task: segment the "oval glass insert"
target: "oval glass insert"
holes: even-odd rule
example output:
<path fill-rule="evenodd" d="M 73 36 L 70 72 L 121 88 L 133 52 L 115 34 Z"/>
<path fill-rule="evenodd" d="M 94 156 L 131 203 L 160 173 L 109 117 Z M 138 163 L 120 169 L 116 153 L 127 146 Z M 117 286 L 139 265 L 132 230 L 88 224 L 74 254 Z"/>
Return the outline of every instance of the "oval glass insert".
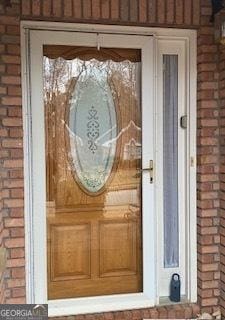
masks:
<path fill-rule="evenodd" d="M 93 70 L 89 69 L 84 76 L 80 76 L 76 83 L 75 88 L 71 96 L 69 114 L 69 124 L 70 150 L 75 173 L 82 187 L 86 189 L 88 192 L 95 193 L 101 190 L 104 186 L 111 173 L 115 157 L 116 149 L 117 125 L 116 112 L 112 92 L 107 80 L 107 73 L 99 73 L 97 69 Z"/>

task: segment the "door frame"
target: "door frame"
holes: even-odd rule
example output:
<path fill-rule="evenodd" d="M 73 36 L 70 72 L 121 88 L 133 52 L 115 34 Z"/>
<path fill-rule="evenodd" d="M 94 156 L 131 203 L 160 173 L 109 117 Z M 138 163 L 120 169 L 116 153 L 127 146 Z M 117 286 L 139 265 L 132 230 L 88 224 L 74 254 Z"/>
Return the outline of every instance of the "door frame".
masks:
<path fill-rule="evenodd" d="M 182 39 L 186 42 L 189 63 L 190 77 L 190 94 L 189 112 L 192 116 L 189 126 L 189 143 L 187 153 L 192 165 L 189 169 L 189 190 L 196 190 L 196 139 L 195 135 L 196 129 L 196 31 L 192 30 L 134 27 L 114 26 L 79 24 L 24 21 L 21 25 L 22 74 L 24 145 L 25 219 L 26 280 L 26 287 L 27 303 L 49 303 L 49 316 L 57 316 L 142 308 L 151 307 L 158 303 L 157 288 L 157 237 L 154 226 L 157 222 L 156 211 L 151 215 L 143 217 L 143 254 L 144 258 L 143 273 L 143 293 L 70 299 L 54 300 L 47 301 L 47 255 L 38 260 L 34 247 L 42 251 L 46 246 L 46 227 L 43 223 L 45 217 L 45 209 L 41 212 L 40 208 L 45 206 L 43 187 L 41 183 L 45 180 L 34 174 L 41 171 L 41 176 L 45 176 L 45 169 L 43 158 L 44 135 L 39 135 L 40 131 L 44 132 L 44 121 L 43 114 L 31 108 L 31 100 L 41 99 L 40 95 L 31 88 L 30 55 L 31 34 L 38 35 L 35 40 L 35 54 L 41 54 L 40 47 L 46 40 L 48 44 L 56 44 L 54 37 L 47 40 L 44 35 L 52 31 L 64 32 L 64 44 L 71 44 L 72 34 L 65 31 L 89 34 L 95 46 L 99 40 L 92 34 L 101 33 L 115 46 L 119 36 L 124 40 L 123 36 L 132 37 L 135 41 L 131 43 L 130 47 L 140 48 L 144 46 L 144 38 L 151 38 L 150 45 L 153 55 L 149 58 L 146 71 L 153 70 L 152 80 L 145 81 L 146 86 L 142 94 L 148 108 L 146 114 L 152 110 L 153 120 L 152 126 L 156 129 L 156 105 L 157 101 L 156 76 L 154 68 L 156 64 L 156 44 L 159 39 Z M 190 230 L 188 238 L 192 240 L 192 249 L 189 253 L 188 300 L 195 303 L 197 298 L 196 217 L 196 199 L 189 196 L 189 225 L 193 226 Z M 41 222 L 43 229 L 38 234 L 33 228 Z M 144 197 L 142 205 L 148 207 L 149 199 Z M 147 92 L 152 87 L 152 103 L 149 99 Z M 153 196 L 152 201 L 157 202 L 157 194 L 152 192 Z M 40 85 L 42 79 L 38 78 L 33 85 Z M 157 189 L 157 183 L 149 186 L 149 191 L 152 188 Z M 38 216 L 33 214 L 38 207 L 40 211 Z M 33 71 L 37 68 L 38 64 L 33 64 Z M 143 162 L 143 167 L 147 165 L 147 159 Z M 149 258 L 153 255 L 155 257 L 154 262 Z M 148 180 L 147 173 L 142 178 Z M 154 139 L 153 146 L 157 143 Z M 35 115 L 35 121 L 31 121 Z M 143 136 L 143 140 L 149 138 Z M 39 144 L 34 146 L 35 141 Z M 35 128 L 35 123 L 39 123 Z"/>

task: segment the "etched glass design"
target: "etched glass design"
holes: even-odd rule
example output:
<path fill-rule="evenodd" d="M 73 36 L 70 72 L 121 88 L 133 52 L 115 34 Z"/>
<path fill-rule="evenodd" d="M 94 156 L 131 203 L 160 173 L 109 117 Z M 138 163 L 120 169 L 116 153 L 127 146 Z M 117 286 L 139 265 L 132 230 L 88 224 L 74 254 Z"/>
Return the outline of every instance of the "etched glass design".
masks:
<path fill-rule="evenodd" d="M 98 192 L 105 184 L 111 172 L 114 161 L 116 148 L 117 123 L 115 106 L 110 87 L 107 80 L 107 74 L 106 70 L 100 70 L 93 66 L 93 64 L 88 63 L 84 73 L 78 78 L 70 101 L 69 122 L 69 130 L 71 153 L 73 163 L 76 174 L 84 188 L 91 192 Z"/>
<path fill-rule="evenodd" d="M 163 174 L 164 212 L 164 268 L 173 268 L 179 266 L 179 226 L 178 203 L 178 55 L 163 55 L 164 73 L 163 77 L 164 83 L 164 87 L 163 134 L 164 143 L 163 150 Z"/>

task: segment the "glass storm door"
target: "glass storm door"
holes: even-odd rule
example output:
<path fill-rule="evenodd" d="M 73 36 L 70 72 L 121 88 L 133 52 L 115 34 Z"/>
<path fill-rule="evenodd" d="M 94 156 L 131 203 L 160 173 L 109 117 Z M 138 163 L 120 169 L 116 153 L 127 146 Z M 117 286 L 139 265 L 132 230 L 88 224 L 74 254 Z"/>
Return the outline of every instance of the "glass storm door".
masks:
<path fill-rule="evenodd" d="M 43 69 L 44 79 L 45 128 L 46 136 L 46 171 L 47 193 L 46 197 L 48 266 L 48 298 L 53 299 L 142 292 L 142 177 L 141 173 L 142 147 L 141 91 L 140 83 L 141 77 L 141 51 L 137 49 L 111 49 L 46 45 L 44 49 Z"/>
<path fill-rule="evenodd" d="M 195 167 L 187 170 L 188 160 L 195 145 L 192 120 L 188 120 L 189 108 L 186 101 L 189 85 L 187 80 L 186 39 L 156 39 L 146 34 L 130 34 L 132 28 L 121 34 L 120 27 L 100 30 L 100 26 L 90 27 L 81 32 L 79 26 L 66 30 L 26 30 L 27 62 L 24 72 L 29 90 L 25 97 L 26 110 L 25 119 L 27 154 L 25 210 L 28 218 L 26 240 L 29 245 L 29 266 L 28 283 L 30 302 L 35 304 L 48 303 L 51 316 L 56 316 L 150 307 L 156 305 L 160 298 L 168 297 L 170 280 L 173 273 L 179 273 L 182 282 L 181 293 L 183 297 L 189 292 L 187 268 L 191 241 L 187 239 L 189 230 L 195 240 L 195 222 L 190 226 L 188 212 L 188 172 L 191 176 L 190 181 L 194 186 Z M 195 266 L 191 270 L 194 286 L 196 281 Z M 195 197 L 189 204 L 195 213 Z M 189 151 L 187 144 L 194 137 Z M 193 215 L 190 221 L 196 221 Z M 196 259 L 194 253 L 190 259 Z"/>

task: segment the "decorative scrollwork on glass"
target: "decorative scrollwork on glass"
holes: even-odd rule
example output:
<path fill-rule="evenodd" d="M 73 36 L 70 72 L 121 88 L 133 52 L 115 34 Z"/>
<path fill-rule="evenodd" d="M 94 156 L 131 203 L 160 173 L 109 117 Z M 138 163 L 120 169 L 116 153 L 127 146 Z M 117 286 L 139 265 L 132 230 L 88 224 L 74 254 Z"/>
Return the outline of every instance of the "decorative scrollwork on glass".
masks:
<path fill-rule="evenodd" d="M 98 171 L 98 170 L 93 174 L 94 173 L 84 172 L 83 174 L 83 178 L 89 188 L 95 189 L 103 185 L 105 181 L 105 177 L 106 173 L 105 171 Z"/>
<path fill-rule="evenodd" d="M 84 76 L 79 78 L 70 99 L 69 121 L 70 143 L 70 150 L 75 177 L 78 181 L 80 186 L 94 195 L 98 193 L 105 185 L 111 173 L 114 163 L 116 153 L 117 139 L 117 124 L 116 107 L 113 99 L 112 92 L 107 80 L 107 74 L 101 74 L 99 69 L 94 69 L 90 67 L 89 71 Z"/>
<path fill-rule="evenodd" d="M 89 120 L 87 123 L 87 136 L 89 140 L 88 141 L 89 150 L 94 154 L 97 150 L 98 146 L 97 148 L 96 140 L 99 136 L 99 128 L 100 126 L 98 120 L 99 118 L 97 114 L 98 114 L 98 112 L 93 105 L 89 111 L 88 110 L 88 115 L 87 119 Z"/>

